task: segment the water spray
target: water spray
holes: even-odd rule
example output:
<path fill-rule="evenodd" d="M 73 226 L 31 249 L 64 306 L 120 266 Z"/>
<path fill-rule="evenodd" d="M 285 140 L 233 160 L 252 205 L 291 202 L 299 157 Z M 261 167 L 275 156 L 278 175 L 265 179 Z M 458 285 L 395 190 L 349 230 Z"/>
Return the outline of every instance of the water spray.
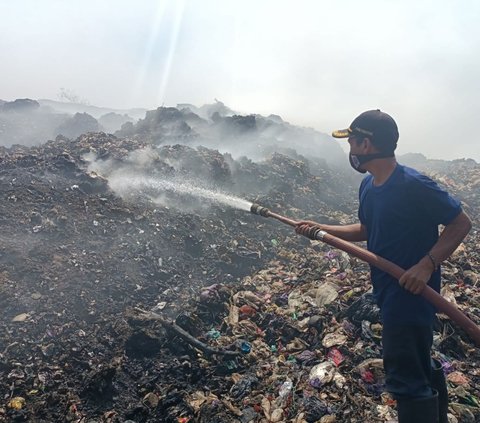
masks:
<path fill-rule="evenodd" d="M 217 204 L 222 204 L 237 209 L 246 211 L 250 210 L 252 203 L 244 199 L 227 194 L 219 190 L 211 189 L 198 185 L 193 181 L 186 179 L 179 179 L 171 178 L 169 179 L 117 172 L 119 173 L 109 177 L 109 186 L 117 193 L 123 197 L 132 193 L 136 194 L 140 191 L 145 190 L 151 195 L 159 193 L 171 193 L 188 197 L 196 198 L 206 203 Z M 154 199 L 154 202 L 160 202 Z"/>
<path fill-rule="evenodd" d="M 400 266 L 354 244 L 331 235 L 317 227 L 312 227 L 310 231 L 306 236 L 314 240 L 322 241 L 351 255 L 356 257 L 381 270 L 389 274 L 398 280 L 406 272 Z M 480 347 L 480 328 L 453 304 L 449 302 L 427 284 L 420 295 L 421 295 L 441 312 L 447 315 L 456 323 L 468 334 L 478 347 Z M 251 213 L 265 217 L 271 217 L 282 222 L 290 226 L 296 227 L 299 222 L 270 211 L 268 208 L 253 203 L 250 208 Z"/>

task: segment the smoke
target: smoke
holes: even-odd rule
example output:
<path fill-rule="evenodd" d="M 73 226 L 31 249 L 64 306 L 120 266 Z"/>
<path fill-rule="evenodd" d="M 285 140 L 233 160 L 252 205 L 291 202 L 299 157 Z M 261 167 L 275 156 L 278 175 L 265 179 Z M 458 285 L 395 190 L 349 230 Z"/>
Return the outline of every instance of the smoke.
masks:
<path fill-rule="evenodd" d="M 126 113 L 122 114 L 116 113 L 111 109 L 90 106 L 85 103 L 64 103 L 47 100 L 33 100 L 27 99 L 18 99 L 9 102 L 0 100 L 0 145 L 8 147 L 15 144 L 30 146 L 38 145 L 61 135 L 71 139 L 75 139 L 82 134 L 89 132 L 106 131 L 113 132 L 121 128 L 122 124 L 135 121 Z M 77 99 L 72 93 L 71 101 Z M 64 94 L 68 97 L 68 92 Z"/>
<path fill-rule="evenodd" d="M 27 99 L 18 99 L 11 102 L 0 102 L 0 145 L 8 147 L 12 145 L 17 144 L 28 146 L 37 145 L 52 138 L 55 128 L 61 124 L 66 117 L 58 114 L 52 114 L 40 107 L 39 103 L 33 100 Z"/>
<path fill-rule="evenodd" d="M 188 104 L 182 104 L 177 107 L 160 107 L 147 113 L 145 117 L 136 124 L 126 126 L 115 134 L 121 137 L 140 137 L 151 142 L 155 145 L 179 144 L 197 147 L 202 146 L 217 150 L 221 153 L 228 153 L 235 159 L 246 157 L 257 162 L 263 161 L 271 156 L 275 151 L 296 158 L 299 154 L 309 158 L 321 159 L 336 167 L 344 165 L 347 161 L 344 153 L 338 142 L 334 142 L 329 136 L 309 128 L 298 127 L 290 124 L 277 115 L 262 116 L 254 114 L 246 115 L 238 115 L 222 103 L 218 101 L 213 104 L 205 105 L 199 108 Z"/>

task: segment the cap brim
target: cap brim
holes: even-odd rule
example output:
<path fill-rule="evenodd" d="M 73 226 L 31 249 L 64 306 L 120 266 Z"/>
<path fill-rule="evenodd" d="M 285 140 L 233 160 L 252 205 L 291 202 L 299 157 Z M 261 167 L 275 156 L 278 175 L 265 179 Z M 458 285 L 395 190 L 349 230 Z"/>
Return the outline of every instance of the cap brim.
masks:
<path fill-rule="evenodd" d="M 350 136 L 351 136 L 352 131 L 348 128 L 347 129 L 337 130 L 332 132 L 332 136 L 335 138 L 347 138 Z"/>

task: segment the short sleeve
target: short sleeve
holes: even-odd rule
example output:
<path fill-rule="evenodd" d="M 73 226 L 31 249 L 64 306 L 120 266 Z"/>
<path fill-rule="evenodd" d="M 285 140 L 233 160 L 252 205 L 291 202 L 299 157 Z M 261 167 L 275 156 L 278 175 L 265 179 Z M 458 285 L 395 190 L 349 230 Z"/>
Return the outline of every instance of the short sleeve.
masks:
<path fill-rule="evenodd" d="M 363 199 L 366 194 L 367 188 L 368 177 L 367 177 L 362 180 L 362 181 L 360 185 L 359 192 L 359 203 L 358 214 L 358 218 L 361 224 L 364 225 L 366 224 L 366 219 L 363 206 Z"/>
<path fill-rule="evenodd" d="M 439 187 L 438 184 L 431 179 L 424 175 L 417 175 L 417 177 L 413 179 L 411 187 L 411 192 L 413 195 L 414 206 L 418 206 L 427 217 L 436 224 L 448 225 L 462 210 L 461 203 L 447 192 Z"/>

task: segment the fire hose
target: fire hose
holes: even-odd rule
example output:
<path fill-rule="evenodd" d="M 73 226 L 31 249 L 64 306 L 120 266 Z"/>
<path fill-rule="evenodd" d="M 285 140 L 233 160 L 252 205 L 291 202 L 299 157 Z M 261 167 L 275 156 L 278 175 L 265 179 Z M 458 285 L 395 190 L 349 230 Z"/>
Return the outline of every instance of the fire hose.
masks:
<path fill-rule="evenodd" d="M 325 243 L 341 250 L 364 261 L 373 266 L 389 274 L 399 281 L 405 270 L 390 261 L 379 256 L 352 243 L 341 239 L 327 233 L 318 228 L 312 227 L 311 238 Z M 480 347 L 480 328 L 453 304 L 449 302 L 433 289 L 427 285 L 420 294 L 440 311 L 445 314 L 468 334 L 478 347 Z M 256 204 L 252 204 L 250 211 L 254 214 L 266 217 L 271 217 L 293 227 L 297 226 L 299 222 L 270 211 L 269 209 Z"/>

